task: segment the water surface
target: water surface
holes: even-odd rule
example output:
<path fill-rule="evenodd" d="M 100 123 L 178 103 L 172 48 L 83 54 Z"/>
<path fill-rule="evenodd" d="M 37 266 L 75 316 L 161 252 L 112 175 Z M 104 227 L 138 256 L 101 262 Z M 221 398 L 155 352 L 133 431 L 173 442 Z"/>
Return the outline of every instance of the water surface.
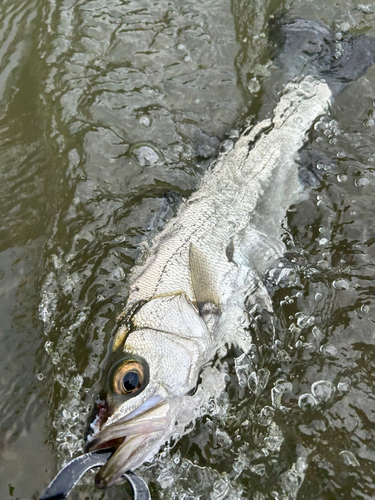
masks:
<path fill-rule="evenodd" d="M 332 2 L 160 1 L 4 0 L 0 7 L 0 189 L 1 233 L 0 246 L 1 334 L 0 365 L 0 497 L 6 499 L 36 499 L 61 465 L 82 451 L 84 429 L 95 396 L 115 318 L 125 302 L 119 294 L 142 247 L 193 191 L 224 140 L 238 135 L 247 124 L 254 123 L 266 95 L 271 110 L 277 97 L 263 92 L 272 53 L 268 35 L 268 20 L 282 9 L 287 15 L 323 21 L 335 31 L 338 42 L 347 32 L 374 35 L 375 5 L 350 1 Z M 245 357 L 233 349 L 226 358 L 230 380 L 225 398 L 204 410 L 193 431 L 140 470 L 151 486 L 153 498 L 364 499 L 374 498 L 375 342 L 374 313 L 374 173 L 375 67 L 351 86 L 313 128 L 300 162 L 314 173 L 311 191 L 304 201 L 290 209 L 285 224 L 286 257 L 267 277 L 276 316 L 253 313 L 254 352 Z M 90 476 L 71 498 L 127 498 L 123 485 L 104 493 L 95 490 Z"/>

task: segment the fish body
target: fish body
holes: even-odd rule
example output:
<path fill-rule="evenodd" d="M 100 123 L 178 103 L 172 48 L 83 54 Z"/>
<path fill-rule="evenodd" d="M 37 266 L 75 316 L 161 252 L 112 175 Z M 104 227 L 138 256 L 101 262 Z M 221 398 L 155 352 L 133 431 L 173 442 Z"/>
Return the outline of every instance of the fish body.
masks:
<path fill-rule="evenodd" d="M 189 408 L 187 395 L 196 388 L 200 371 L 211 361 L 220 345 L 233 342 L 247 351 L 251 342 L 244 313 L 246 299 L 267 301 L 267 296 L 261 284 L 261 278 L 284 252 L 281 224 L 287 209 L 295 200 L 300 190 L 296 160 L 308 132 L 316 119 L 327 111 L 332 93 L 324 80 L 308 77 L 299 82 L 287 85 L 272 117 L 245 131 L 232 148 L 223 153 L 205 175 L 199 188 L 180 208 L 177 214 L 154 239 L 147 256 L 132 272 L 128 299 L 114 343 L 114 351 L 124 355 L 124 361 L 117 362 L 110 376 L 112 395 L 108 395 L 107 417 L 91 444 L 93 450 L 126 436 L 115 453 L 97 475 L 97 486 L 105 487 L 117 481 L 126 470 L 134 469 L 153 456 L 176 431 L 176 423 L 194 418 L 194 408 Z"/>
<path fill-rule="evenodd" d="M 98 416 L 92 426 L 94 433 L 88 445 L 88 449 L 95 450 L 115 445 L 117 449 L 96 477 L 98 487 L 107 487 L 120 479 L 122 474 L 150 459 L 171 436 L 180 436 L 199 413 L 204 379 L 198 384 L 203 369 L 213 378 L 207 387 L 218 394 L 225 388 L 223 378 L 216 378 L 210 365 L 216 353 L 226 344 L 236 344 L 246 353 L 251 345 L 247 312 L 252 303 L 269 309 L 270 301 L 262 281 L 265 274 L 285 252 L 282 237 L 282 222 L 289 206 L 298 200 L 301 191 L 296 160 L 314 122 L 328 110 L 331 101 L 375 61 L 375 40 L 363 37 L 340 42 L 340 57 L 337 53 L 334 36 L 325 26 L 309 21 L 297 20 L 286 23 L 280 31 L 285 50 L 277 57 L 274 81 L 284 82 L 279 100 L 272 112 L 266 99 L 266 118 L 244 132 L 234 144 L 221 154 L 203 177 L 200 187 L 179 209 L 177 213 L 154 238 L 146 255 L 134 268 L 129 280 L 128 297 L 113 344 L 112 362 L 107 375 L 106 403 L 100 405 Z"/>
<path fill-rule="evenodd" d="M 301 189 L 298 178 L 298 169 L 295 161 L 313 122 L 326 111 L 332 95 L 325 82 L 308 78 L 297 84 L 289 85 L 276 108 L 273 118 L 265 120 L 243 134 L 230 151 L 225 152 L 205 175 L 201 186 L 181 208 L 178 213 L 155 239 L 145 262 L 134 269 L 127 306 L 124 312 L 125 318 L 131 318 L 131 331 L 126 338 L 124 348 L 145 356 L 146 352 L 139 349 L 141 338 L 146 335 L 145 331 L 167 332 L 163 335 L 176 335 L 194 345 L 194 356 L 198 370 L 211 359 L 218 346 L 224 342 L 237 343 L 246 351 L 251 341 L 244 323 L 240 331 L 234 327 L 244 312 L 245 299 L 256 289 L 254 300 L 268 301 L 261 280 L 267 270 L 285 253 L 281 238 L 282 224 L 287 208 L 297 199 Z M 184 394 L 196 386 L 197 372 L 190 367 L 191 377 L 186 385 L 176 391 L 176 396 Z M 183 364 L 183 353 L 175 369 L 181 371 Z M 152 333 L 152 338 L 159 344 L 158 334 Z M 146 302 L 138 309 L 137 305 Z"/>

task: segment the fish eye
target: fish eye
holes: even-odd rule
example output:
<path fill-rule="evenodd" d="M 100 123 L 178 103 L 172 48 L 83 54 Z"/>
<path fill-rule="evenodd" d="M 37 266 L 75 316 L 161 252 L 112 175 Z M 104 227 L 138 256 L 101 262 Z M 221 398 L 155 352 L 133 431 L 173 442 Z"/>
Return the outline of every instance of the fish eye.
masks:
<path fill-rule="evenodd" d="M 121 364 L 118 367 L 113 377 L 113 388 L 116 393 L 120 395 L 127 395 L 132 394 L 138 391 L 143 388 L 145 379 L 145 371 L 144 367 L 141 362 L 135 361 L 128 361 Z"/>
<path fill-rule="evenodd" d="M 124 377 L 123 378 L 123 386 L 127 393 L 128 392 L 132 392 L 138 388 L 140 384 L 140 379 L 139 374 L 135 371 L 131 371 L 127 373 L 126 373 Z"/>

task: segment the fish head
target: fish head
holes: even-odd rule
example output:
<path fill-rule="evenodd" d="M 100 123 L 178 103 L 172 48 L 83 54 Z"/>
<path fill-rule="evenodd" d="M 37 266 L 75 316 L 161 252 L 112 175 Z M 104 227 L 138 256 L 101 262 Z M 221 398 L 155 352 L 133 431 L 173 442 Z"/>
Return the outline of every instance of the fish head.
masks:
<path fill-rule="evenodd" d="M 116 361 L 112 363 L 108 371 L 105 403 L 101 403 L 101 409 L 94 426 L 94 435 L 88 445 L 89 451 L 115 446 L 116 450 L 107 463 L 100 470 L 96 478 L 97 486 L 103 488 L 110 486 L 120 479 L 126 471 L 137 468 L 145 461 L 150 460 L 163 444 L 172 436 L 179 413 L 179 399 L 195 389 L 203 362 L 203 356 L 207 348 L 207 329 L 196 309 L 183 295 L 157 301 L 152 301 L 142 309 L 134 319 L 133 326 L 137 329 L 125 334 L 118 333 L 117 337 L 125 336 L 125 340 L 115 353 Z"/>

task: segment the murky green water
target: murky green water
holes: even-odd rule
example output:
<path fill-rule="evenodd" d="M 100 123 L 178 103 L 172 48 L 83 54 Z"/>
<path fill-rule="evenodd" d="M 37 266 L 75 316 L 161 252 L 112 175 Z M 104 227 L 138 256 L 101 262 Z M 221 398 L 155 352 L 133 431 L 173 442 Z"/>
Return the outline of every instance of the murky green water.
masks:
<path fill-rule="evenodd" d="M 118 295 L 143 243 L 174 213 L 179 203 L 192 192 L 224 139 L 241 131 L 255 117 L 263 101 L 262 87 L 270 57 L 267 27 L 270 16 L 283 9 L 291 16 L 324 21 L 339 34 L 347 30 L 374 36 L 375 5 L 371 3 L 341 2 L 188 1 L 114 0 L 2 0 L 0 7 L 0 184 L 1 237 L 0 242 L 1 338 L 0 361 L 0 495 L 1 499 L 36 499 L 64 461 L 82 451 L 82 438 L 116 315 L 124 303 Z M 258 386 L 250 374 L 250 360 L 233 351 L 226 359 L 231 374 L 225 418 L 213 410 L 199 421 L 193 431 L 157 459 L 152 466 L 140 470 L 151 486 L 153 498 L 364 499 L 375 498 L 375 416 L 374 373 L 375 369 L 374 224 L 375 177 L 374 173 L 375 67 L 348 89 L 313 129 L 302 159 L 319 176 L 306 200 L 289 211 L 285 232 L 288 251 L 282 266 L 268 276 L 275 310 L 276 343 L 271 341 L 269 316 L 255 317 L 253 327 L 257 345 Z M 103 494 L 95 491 L 90 476 L 72 498 L 126 498 L 126 489 L 120 486 Z M 270 376 L 264 389 L 258 379 L 269 370 Z"/>

